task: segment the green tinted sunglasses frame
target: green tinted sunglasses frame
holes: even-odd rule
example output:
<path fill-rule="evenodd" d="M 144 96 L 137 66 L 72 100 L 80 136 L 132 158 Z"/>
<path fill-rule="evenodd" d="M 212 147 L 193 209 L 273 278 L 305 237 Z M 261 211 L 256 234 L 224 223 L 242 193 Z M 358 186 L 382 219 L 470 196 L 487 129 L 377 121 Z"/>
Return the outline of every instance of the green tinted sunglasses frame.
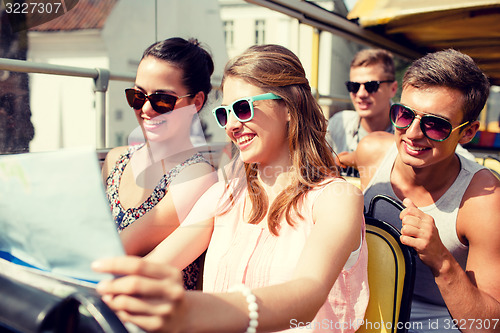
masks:
<path fill-rule="evenodd" d="M 213 109 L 212 112 L 220 128 L 225 128 L 226 126 L 230 111 L 232 112 L 237 120 L 241 122 L 247 122 L 253 119 L 254 115 L 254 109 L 253 102 L 255 101 L 277 99 L 282 99 L 273 93 L 266 93 L 260 95 L 249 97 L 242 98 L 237 100 L 230 105 L 224 106 L 219 106 Z"/>

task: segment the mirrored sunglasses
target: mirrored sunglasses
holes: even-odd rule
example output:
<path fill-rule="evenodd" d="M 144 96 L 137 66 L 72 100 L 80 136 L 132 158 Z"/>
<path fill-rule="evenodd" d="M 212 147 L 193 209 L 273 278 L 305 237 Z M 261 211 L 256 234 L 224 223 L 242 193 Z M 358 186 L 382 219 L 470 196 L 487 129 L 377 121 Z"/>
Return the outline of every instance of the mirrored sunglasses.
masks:
<path fill-rule="evenodd" d="M 391 121 L 396 128 L 401 129 L 409 128 L 415 118 L 420 118 L 420 128 L 425 137 L 431 140 L 440 142 L 446 140 L 451 134 L 455 130 L 464 126 L 469 123 L 469 121 L 465 122 L 454 128 L 448 120 L 434 115 L 426 114 L 422 116 L 416 114 L 414 110 L 401 104 L 395 104 L 390 107 L 390 115 Z"/>
<path fill-rule="evenodd" d="M 229 112 L 233 112 L 236 119 L 241 122 L 247 122 L 254 118 L 254 109 L 253 102 L 255 101 L 275 99 L 280 99 L 282 98 L 272 93 L 266 93 L 260 95 L 239 99 L 234 102 L 230 105 L 226 106 L 219 106 L 213 109 L 212 111 L 218 124 L 221 128 L 225 128 L 229 116 Z"/>
<path fill-rule="evenodd" d="M 133 88 L 125 89 L 126 98 L 128 103 L 132 108 L 136 110 L 140 110 L 143 106 L 147 100 L 149 100 L 154 111 L 160 114 L 164 114 L 172 111 L 175 107 L 177 101 L 182 98 L 192 96 L 192 94 L 188 94 L 183 96 L 176 96 L 171 94 L 163 93 L 154 93 L 147 95 L 139 90 Z"/>
<path fill-rule="evenodd" d="M 374 93 L 378 91 L 380 84 L 385 83 L 390 83 L 395 81 L 393 80 L 386 80 L 382 81 L 370 81 L 362 83 L 350 81 L 346 81 L 345 84 L 348 91 L 348 92 L 353 93 L 357 93 L 359 90 L 361 85 L 363 85 L 365 89 L 368 93 Z"/>

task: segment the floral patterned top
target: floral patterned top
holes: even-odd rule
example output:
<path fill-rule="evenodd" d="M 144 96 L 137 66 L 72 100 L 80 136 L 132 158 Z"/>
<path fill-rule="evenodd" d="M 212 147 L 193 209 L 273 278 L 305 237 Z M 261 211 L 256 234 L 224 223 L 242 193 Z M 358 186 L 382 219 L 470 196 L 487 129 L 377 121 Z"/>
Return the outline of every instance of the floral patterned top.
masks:
<path fill-rule="evenodd" d="M 128 164 L 133 153 L 140 149 L 144 145 L 135 145 L 128 148 L 118 159 L 106 180 L 106 194 L 111 207 L 112 214 L 118 230 L 120 232 L 133 223 L 156 206 L 163 198 L 167 192 L 169 186 L 172 181 L 185 167 L 198 163 L 210 163 L 198 152 L 183 162 L 179 164 L 167 172 L 161 179 L 149 197 L 141 204 L 137 207 L 129 208 L 125 210 L 121 204 L 118 193 L 119 188 L 122 175 L 127 164 Z M 184 285 L 186 289 L 195 289 L 196 287 L 200 271 L 199 258 L 183 270 Z"/>

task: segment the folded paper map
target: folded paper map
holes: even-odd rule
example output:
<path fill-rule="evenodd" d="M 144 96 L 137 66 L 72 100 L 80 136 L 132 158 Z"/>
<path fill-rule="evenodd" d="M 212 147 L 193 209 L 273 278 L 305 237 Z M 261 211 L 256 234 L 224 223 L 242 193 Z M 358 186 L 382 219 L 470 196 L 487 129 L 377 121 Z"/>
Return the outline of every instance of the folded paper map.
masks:
<path fill-rule="evenodd" d="M 90 270 L 90 263 L 99 258 L 125 255 L 111 215 L 102 184 L 95 148 L 62 149 L 55 152 L 31 153 L 0 156 L 0 257 L 11 262 L 27 266 L 31 266 L 52 274 L 88 281 L 98 281 L 107 276 Z"/>

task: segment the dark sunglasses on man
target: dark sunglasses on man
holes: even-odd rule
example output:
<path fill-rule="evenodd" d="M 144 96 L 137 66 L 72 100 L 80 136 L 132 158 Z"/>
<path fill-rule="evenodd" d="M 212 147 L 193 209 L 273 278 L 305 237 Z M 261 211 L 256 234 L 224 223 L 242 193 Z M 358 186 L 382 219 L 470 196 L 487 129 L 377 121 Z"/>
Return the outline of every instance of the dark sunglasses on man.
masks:
<path fill-rule="evenodd" d="M 149 100 L 154 111 L 160 114 L 164 114 L 170 112 L 174 109 L 176 104 L 179 99 L 192 96 L 194 94 L 189 94 L 182 96 L 177 96 L 170 94 L 158 92 L 147 95 L 139 90 L 133 88 L 125 89 L 126 98 L 128 103 L 132 108 L 136 110 L 140 110 L 143 106 L 147 100 Z"/>
<path fill-rule="evenodd" d="M 395 81 L 393 80 L 385 80 L 381 81 L 369 81 L 362 83 L 351 81 L 346 81 L 345 84 L 348 91 L 348 92 L 353 93 L 357 93 L 359 90 L 361 85 L 363 85 L 365 89 L 368 93 L 374 93 L 378 91 L 380 84 L 385 83 L 391 83 Z"/>
<path fill-rule="evenodd" d="M 446 119 L 438 116 L 429 114 L 419 115 L 412 109 L 404 105 L 395 102 L 390 109 L 390 119 L 394 126 L 399 129 L 408 129 L 416 118 L 420 118 L 420 128 L 425 137 L 431 140 L 439 142 L 446 140 L 450 136 L 452 132 L 464 126 L 470 122 L 467 121 L 454 128 L 453 128 L 451 123 Z"/>

